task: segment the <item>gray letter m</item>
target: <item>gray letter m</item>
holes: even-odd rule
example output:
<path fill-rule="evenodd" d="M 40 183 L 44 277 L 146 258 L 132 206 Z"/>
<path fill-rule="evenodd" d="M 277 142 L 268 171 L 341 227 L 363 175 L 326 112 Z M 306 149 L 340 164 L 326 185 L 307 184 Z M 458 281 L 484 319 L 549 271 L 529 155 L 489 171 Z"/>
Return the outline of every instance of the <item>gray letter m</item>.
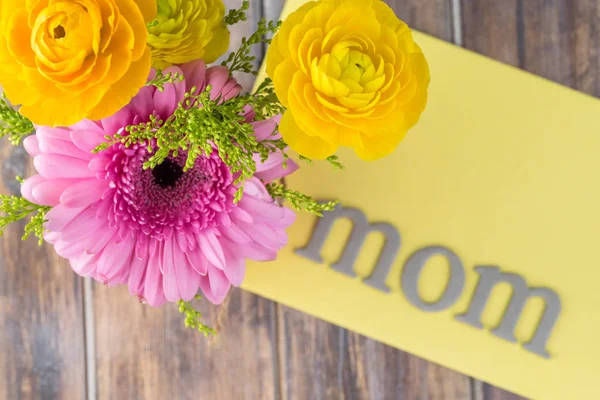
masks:
<path fill-rule="evenodd" d="M 498 267 L 489 267 L 479 266 L 474 269 L 480 274 L 479 281 L 468 310 L 465 314 L 456 316 L 457 320 L 468 324 L 477 328 L 482 329 L 481 317 L 490 296 L 495 285 L 502 282 L 510 285 L 512 293 L 509 303 L 498 326 L 490 332 L 494 335 L 510 342 L 517 342 L 515 335 L 515 329 L 523 313 L 526 303 L 530 297 L 538 297 L 544 300 L 545 307 L 533 336 L 530 341 L 524 344 L 524 348 L 545 358 L 550 358 L 550 354 L 546 350 L 546 344 L 552 332 L 562 308 L 559 296 L 552 290 L 544 287 L 536 288 L 530 288 L 521 276 L 509 273 L 502 273 Z"/>
<path fill-rule="evenodd" d="M 367 235 L 373 232 L 381 232 L 385 238 L 385 244 L 378 258 L 373 274 L 363 282 L 381 291 L 390 292 L 389 288 L 385 285 L 385 281 L 398 252 L 400 247 L 400 234 L 395 227 L 387 223 L 380 223 L 370 224 L 362 211 L 354 208 L 345 208 L 339 204 L 333 211 L 327 212 L 318 220 L 310 241 L 306 247 L 296 250 L 297 254 L 319 263 L 323 263 L 321 252 L 334 224 L 338 219 L 347 218 L 354 224 L 350 238 L 346 243 L 341 258 L 331 267 L 351 277 L 356 277 L 354 266 Z"/>

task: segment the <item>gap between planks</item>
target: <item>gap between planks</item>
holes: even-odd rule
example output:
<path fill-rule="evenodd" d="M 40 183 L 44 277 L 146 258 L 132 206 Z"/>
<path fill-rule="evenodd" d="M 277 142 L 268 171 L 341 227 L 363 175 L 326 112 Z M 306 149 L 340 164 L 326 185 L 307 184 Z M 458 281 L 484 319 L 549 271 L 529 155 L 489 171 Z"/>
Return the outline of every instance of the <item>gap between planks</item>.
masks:
<path fill-rule="evenodd" d="M 96 356 L 96 344 L 95 321 L 94 310 L 93 287 L 93 282 L 91 278 L 87 277 L 84 278 L 83 291 L 83 297 L 84 305 L 83 309 L 84 315 L 84 329 L 85 351 L 86 379 L 86 400 L 97 400 L 97 379 Z"/>
<path fill-rule="evenodd" d="M 451 0 L 452 20 L 452 39 L 455 45 L 463 48 L 462 12 L 462 7 L 461 0 Z M 470 388 L 470 394 L 471 400 L 484 400 L 484 393 L 483 382 L 469 376 Z"/>

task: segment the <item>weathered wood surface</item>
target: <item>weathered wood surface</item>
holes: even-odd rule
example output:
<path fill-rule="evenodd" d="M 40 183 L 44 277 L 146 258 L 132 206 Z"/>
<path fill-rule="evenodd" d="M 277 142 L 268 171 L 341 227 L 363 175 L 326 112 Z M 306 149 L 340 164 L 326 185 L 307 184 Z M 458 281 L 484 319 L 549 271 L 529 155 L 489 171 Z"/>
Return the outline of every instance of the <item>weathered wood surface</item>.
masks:
<path fill-rule="evenodd" d="M 92 324 L 85 325 L 83 282 L 73 274 L 67 264 L 56 257 L 48 246 L 38 249 L 34 241 L 20 242 L 21 226 L 8 228 L 0 250 L 0 400 L 27 399 L 282 399 L 297 399 L 516 400 L 520 397 L 407 354 L 301 313 L 239 290 L 233 291 L 230 303 L 225 306 L 225 329 L 218 342 L 212 343 L 184 327 L 175 305 L 153 310 L 132 301 L 125 288 L 108 289 L 96 284 L 88 294 L 87 308 Z M 596 96 L 600 96 L 600 3 L 596 0 L 387 0 L 397 13 L 414 28 Z M 19 188 L 12 177 L 25 174 L 25 154 L 2 141 L 0 156 L 3 160 L 1 192 L 8 193 Z M 236 28 L 232 36 L 232 47 L 251 31 L 260 17 L 277 18 L 284 0 L 253 0 L 249 21 Z M 221 308 L 203 305 L 207 318 L 214 323 Z M 246 88 L 251 88 L 252 77 L 239 77 Z M 238 7 L 242 0 L 226 0 L 226 5 Z M 92 357 L 88 377 L 86 381 L 86 357 Z M 262 58 L 261 49 L 257 49 L 258 62 Z M 85 352 L 86 339 L 92 352 Z"/>
<path fill-rule="evenodd" d="M 0 400 L 75 399 L 83 398 L 86 388 L 82 288 L 82 281 L 74 276 L 67 263 L 59 258 L 48 245 L 38 248 L 36 240 L 21 241 L 24 224 L 16 224 L 7 229 L 0 243 Z M 4 194 L 18 194 L 20 185 L 15 179 L 16 175 L 29 176 L 32 172 L 27 162 L 28 156 L 22 147 L 13 147 L 3 139 L 0 145 L 0 156 L 2 160 L 2 181 L 0 185 L 0 192 Z"/>

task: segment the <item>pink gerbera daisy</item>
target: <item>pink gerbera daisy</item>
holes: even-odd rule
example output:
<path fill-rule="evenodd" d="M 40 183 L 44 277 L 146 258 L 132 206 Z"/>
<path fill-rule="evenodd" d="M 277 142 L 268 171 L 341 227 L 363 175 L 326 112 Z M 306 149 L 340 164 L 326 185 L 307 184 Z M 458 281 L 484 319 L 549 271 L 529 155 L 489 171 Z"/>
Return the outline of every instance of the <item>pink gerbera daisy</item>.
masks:
<path fill-rule="evenodd" d="M 257 162 L 257 175 L 245 182 L 243 199 L 234 204 L 234 196 L 237 189 L 230 171 L 216 153 L 199 157 L 192 168 L 183 172 L 186 156 L 183 151 L 176 157 L 170 157 L 154 169 L 143 170 L 142 165 L 150 156 L 147 146 L 137 145 L 126 148 L 119 143 L 98 154 L 91 152 L 105 140 L 105 135 L 125 134 L 124 127 L 148 121 L 151 113 L 165 120 L 172 114 L 185 93 L 195 87 L 204 90 L 208 84 L 212 86 L 211 98 L 225 101 L 239 95 L 241 88 L 224 67 L 206 68 L 202 60 L 164 71 L 183 73 L 185 81 L 166 85 L 163 93 L 151 86 L 143 88 L 130 104 L 113 116 L 99 121 L 86 120 L 66 128 L 37 127 L 36 134 L 27 138 L 24 145 L 33 158 L 37 173 L 22 185 L 22 195 L 34 203 L 53 207 L 47 215 L 45 239 L 53 245 L 59 255 L 68 259 L 72 267 L 79 275 L 91 277 L 107 285 L 128 284 L 130 293 L 156 307 L 167 301 L 190 300 L 201 290 L 207 299 L 216 304 L 222 302 L 232 285 L 239 286 L 245 275 L 245 259 L 262 261 L 275 259 L 278 251 L 288 242 L 285 230 L 296 218 L 292 211 L 275 203 L 263 184 L 295 171 L 298 166 L 289 160 L 287 170 L 282 167 L 283 154 L 274 152 L 265 163 Z M 254 122 L 254 115 L 250 110 L 245 117 L 246 122 L 253 125 L 258 140 L 272 139 L 278 119 Z"/>

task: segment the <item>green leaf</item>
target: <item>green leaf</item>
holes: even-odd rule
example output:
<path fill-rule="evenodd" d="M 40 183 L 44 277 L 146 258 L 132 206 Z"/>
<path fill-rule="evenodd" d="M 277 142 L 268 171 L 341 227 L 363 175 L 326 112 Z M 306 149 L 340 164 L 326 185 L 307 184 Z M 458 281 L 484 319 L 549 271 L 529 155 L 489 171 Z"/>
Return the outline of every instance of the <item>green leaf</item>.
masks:
<path fill-rule="evenodd" d="M 180 300 L 178 303 L 179 308 L 179 312 L 185 315 L 184 323 L 185 327 L 192 329 L 197 330 L 206 336 L 215 335 L 216 331 L 202 323 L 203 316 L 200 312 L 196 311 L 190 303 Z M 196 299 L 201 299 L 201 296 L 196 296 Z"/>
<path fill-rule="evenodd" d="M 238 71 L 255 75 L 258 75 L 258 70 L 255 69 L 255 63 L 256 57 L 250 55 L 251 50 L 254 45 L 264 43 L 269 44 L 272 40 L 265 38 L 269 33 L 274 34 L 277 32 L 281 25 L 281 21 L 277 22 L 271 21 L 267 23 L 265 19 L 261 19 L 256 30 L 250 37 L 242 39 L 241 45 L 237 51 L 230 54 L 226 60 L 221 64 L 228 68 L 231 74 Z"/>
<path fill-rule="evenodd" d="M 228 14 L 224 18 L 223 22 L 227 25 L 234 25 L 242 21 L 247 21 L 247 16 L 245 12 L 249 9 L 249 4 L 250 6 L 249 0 L 244 0 L 240 9 L 233 9 L 229 10 Z"/>
<path fill-rule="evenodd" d="M 294 190 L 286 189 L 284 185 L 276 183 L 269 183 L 265 187 L 273 198 L 280 198 L 288 200 L 297 211 L 305 211 L 316 215 L 322 217 L 324 211 L 333 211 L 339 202 L 335 201 L 324 203 L 319 203 L 309 196 Z"/>
<path fill-rule="evenodd" d="M 10 142 L 14 145 L 19 145 L 24 138 L 34 133 L 34 127 L 31 121 L 22 115 L 12 107 L 4 93 L 0 99 L 0 137 L 9 136 Z"/>
<path fill-rule="evenodd" d="M 37 243 L 41 246 L 43 242 L 43 234 L 45 230 L 43 225 L 46 221 L 45 217 L 48 211 L 52 208 L 50 207 L 34 204 L 23 198 L 15 196 L 0 195 L 0 236 L 3 236 L 5 228 L 12 223 L 26 218 L 32 215 L 29 223 L 25 226 L 23 240 L 26 240 L 32 233 L 39 239 Z"/>

